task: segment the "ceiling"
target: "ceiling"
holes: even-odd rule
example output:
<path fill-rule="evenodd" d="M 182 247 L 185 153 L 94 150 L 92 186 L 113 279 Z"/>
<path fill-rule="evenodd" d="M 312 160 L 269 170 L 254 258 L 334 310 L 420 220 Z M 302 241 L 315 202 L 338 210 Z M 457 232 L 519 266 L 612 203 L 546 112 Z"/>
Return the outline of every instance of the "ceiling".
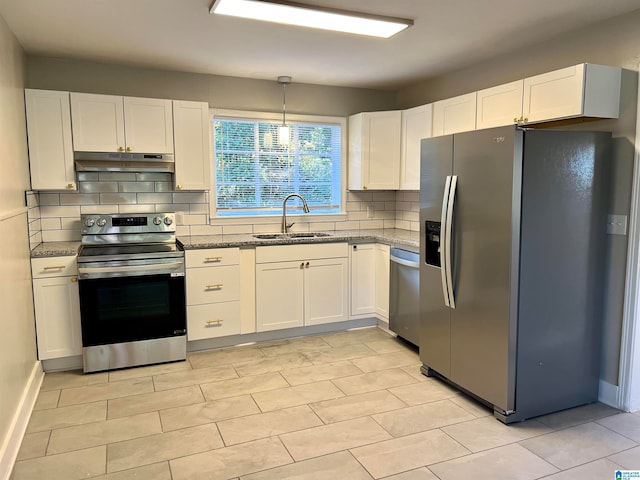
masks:
<path fill-rule="evenodd" d="M 29 55 L 62 57 L 180 71 L 273 80 L 282 75 L 289 75 L 298 83 L 388 89 L 395 89 L 545 40 L 556 35 L 640 8 L 640 0 L 358 0 L 298 0 L 305 3 L 382 15 L 413 19 L 415 25 L 387 40 L 274 24 L 209 14 L 210 0 L 0 0 L 0 13 Z"/>

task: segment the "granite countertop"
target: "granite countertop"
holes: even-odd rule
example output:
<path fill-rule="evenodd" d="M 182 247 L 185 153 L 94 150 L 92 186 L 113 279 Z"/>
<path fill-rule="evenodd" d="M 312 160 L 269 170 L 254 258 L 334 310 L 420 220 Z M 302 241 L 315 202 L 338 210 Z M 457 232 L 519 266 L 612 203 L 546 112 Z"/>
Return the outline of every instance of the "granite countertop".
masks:
<path fill-rule="evenodd" d="M 371 229 L 369 230 L 325 231 L 328 236 L 318 237 L 263 239 L 259 239 L 250 234 L 191 236 L 179 235 L 178 239 L 182 244 L 185 250 L 228 247 L 277 245 L 290 244 L 340 242 L 374 241 L 417 251 L 419 247 L 419 233 L 400 229 Z M 77 255 L 80 245 L 80 241 L 71 241 L 67 242 L 44 242 L 31 250 L 31 258 Z"/>
<path fill-rule="evenodd" d="M 368 230 L 324 231 L 328 236 L 318 237 L 262 239 L 255 238 L 253 234 L 214 235 L 196 236 L 179 235 L 178 239 L 182 244 L 185 250 L 228 247 L 281 245 L 286 244 L 317 243 L 367 241 L 374 241 L 388 244 L 392 246 L 404 247 L 410 250 L 417 251 L 419 247 L 419 232 L 396 229 L 372 229 Z"/>
<path fill-rule="evenodd" d="M 68 241 L 64 242 L 48 242 L 42 243 L 31 250 L 31 258 L 64 256 L 72 256 L 77 255 L 80 245 L 80 241 Z"/>

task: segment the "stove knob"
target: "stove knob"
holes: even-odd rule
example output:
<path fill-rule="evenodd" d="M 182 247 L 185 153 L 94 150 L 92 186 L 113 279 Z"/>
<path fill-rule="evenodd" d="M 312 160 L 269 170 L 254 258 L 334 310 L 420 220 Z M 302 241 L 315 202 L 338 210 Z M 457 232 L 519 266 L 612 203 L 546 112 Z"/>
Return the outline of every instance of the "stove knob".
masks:
<path fill-rule="evenodd" d="M 93 227 L 93 226 L 95 223 L 95 219 L 93 218 L 87 218 L 84 223 L 85 227 L 89 227 L 87 228 Z"/>
<path fill-rule="evenodd" d="M 164 220 L 164 224 L 168 226 L 170 226 L 173 222 L 173 220 L 169 217 L 165 217 Z"/>
<path fill-rule="evenodd" d="M 159 225 L 163 222 L 162 221 L 161 217 L 155 217 L 153 220 L 154 225 Z"/>
<path fill-rule="evenodd" d="M 105 218 L 99 218 L 96 222 L 97 226 L 102 227 L 104 227 L 106 225 L 107 221 Z"/>

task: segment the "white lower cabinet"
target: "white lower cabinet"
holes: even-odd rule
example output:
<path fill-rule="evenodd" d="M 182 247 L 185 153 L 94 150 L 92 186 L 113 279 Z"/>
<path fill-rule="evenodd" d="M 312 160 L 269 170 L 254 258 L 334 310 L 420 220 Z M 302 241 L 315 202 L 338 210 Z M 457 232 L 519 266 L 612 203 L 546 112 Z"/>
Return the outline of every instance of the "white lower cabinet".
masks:
<path fill-rule="evenodd" d="M 80 320 L 79 295 L 77 279 L 76 256 L 54 257 L 32 259 L 33 288 L 36 323 L 38 354 L 39 360 L 45 360 L 80 355 L 82 354 L 82 344 Z"/>
<path fill-rule="evenodd" d="M 215 249 L 191 250 L 185 251 L 186 274 L 187 334 L 189 341 L 239 334 L 241 333 L 241 319 L 240 296 L 241 291 L 240 272 L 240 254 L 238 248 L 219 248 Z"/>
<path fill-rule="evenodd" d="M 390 246 L 385 244 L 375 244 L 375 313 L 384 320 L 388 320 L 389 316 L 389 303 L 390 281 Z"/>
<path fill-rule="evenodd" d="M 351 246 L 351 315 L 372 315 L 375 311 L 375 290 L 376 286 L 375 277 L 375 244 L 355 244 Z"/>
<path fill-rule="evenodd" d="M 376 243 L 368 244 L 355 244 L 351 246 L 351 316 L 371 315 L 375 315 L 382 320 L 388 320 L 389 310 L 389 255 L 390 249 L 389 245 Z"/>
<path fill-rule="evenodd" d="M 348 319 L 348 247 L 346 243 L 333 243 L 329 244 L 311 244 L 256 247 L 256 319 L 258 332 L 344 321 Z"/>

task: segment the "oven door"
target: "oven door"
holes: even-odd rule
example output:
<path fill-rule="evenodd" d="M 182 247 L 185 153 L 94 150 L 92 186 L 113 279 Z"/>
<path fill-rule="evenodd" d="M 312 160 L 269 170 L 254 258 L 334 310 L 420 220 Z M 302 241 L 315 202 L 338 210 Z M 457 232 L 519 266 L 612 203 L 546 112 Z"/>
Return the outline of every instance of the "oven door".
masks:
<path fill-rule="evenodd" d="M 83 347 L 121 343 L 186 335 L 185 281 L 183 260 L 172 259 L 159 268 L 157 263 L 144 265 L 139 262 L 120 262 L 116 265 L 84 264 L 79 264 L 79 288 Z"/>

